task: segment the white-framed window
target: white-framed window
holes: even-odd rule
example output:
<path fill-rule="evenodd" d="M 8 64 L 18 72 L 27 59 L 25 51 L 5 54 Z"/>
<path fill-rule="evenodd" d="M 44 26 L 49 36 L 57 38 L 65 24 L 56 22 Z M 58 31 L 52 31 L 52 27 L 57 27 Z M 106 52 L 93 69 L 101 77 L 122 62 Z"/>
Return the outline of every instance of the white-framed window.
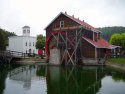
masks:
<path fill-rule="evenodd" d="M 27 30 L 27 33 L 30 33 L 30 30 Z"/>
<path fill-rule="evenodd" d="M 98 34 L 98 39 L 100 39 L 100 31 Z"/>
<path fill-rule="evenodd" d="M 35 50 L 33 50 L 33 53 L 35 53 Z"/>
<path fill-rule="evenodd" d="M 31 51 L 33 50 L 29 49 L 29 53 L 33 52 Z"/>
<path fill-rule="evenodd" d="M 64 21 L 60 21 L 60 28 L 64 27 Z"/>
<path fill-rule="evenodd" d="M 34 43 L 33 41 L 33 45 L 34 47 Z"/>
<path fill-rule="evenodd" d="M 23 30 L 23 33 L 26 33 L 26 30 Z"/>
<path fill-rule="evenodd" d="M 27 41 L 25 45 L 26 47 L 27 45 Z"/>
<path fill-rule="evenodd" d="M 29 42 L 29 46 L 31 46 L 31 42 Z"/>

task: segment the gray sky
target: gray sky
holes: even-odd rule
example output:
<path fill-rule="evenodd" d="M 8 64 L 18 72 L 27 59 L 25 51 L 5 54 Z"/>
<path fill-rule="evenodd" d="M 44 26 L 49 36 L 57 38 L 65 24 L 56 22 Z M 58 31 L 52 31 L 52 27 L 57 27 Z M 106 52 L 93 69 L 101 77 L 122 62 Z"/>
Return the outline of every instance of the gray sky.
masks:
<path fill-rule="evenodd" d="M 69 15 L 74 15 L 77 19 L 79 16 L 80 20 L 83 20 L 91 25 L 95 27 L 116 26 L 125 26 L 125 0 L 0 0 L 0 27 L 11 32 L 15 32 L 17 35 L 21 35 L 22 33 L 22 27 L 25 25 L 27 25 L 31 27 L 31 35 L 34 36 L 41 34 L 45 35 L 45 31 L 44 28 L 61 12 L 65 12 L 66 10 Z"/>

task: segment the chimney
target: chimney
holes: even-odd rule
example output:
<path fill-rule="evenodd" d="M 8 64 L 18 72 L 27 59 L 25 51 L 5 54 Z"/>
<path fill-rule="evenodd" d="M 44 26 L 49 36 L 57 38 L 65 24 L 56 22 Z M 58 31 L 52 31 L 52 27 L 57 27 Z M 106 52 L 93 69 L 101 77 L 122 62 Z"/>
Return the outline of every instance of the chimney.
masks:
<path fill-rule="evenodd" d="M 65 13 L 66 14 L 67 14 L 66 10 Z"/>
<path fill-rule="evenodd" d="M 79 16 L 78 19 L 79 21 Z"/>
<path fill-rule="evenodd" d="M 83 21 L 84 23 L 84 20 Z"/>
<path fill-rule="evenodd" d="M 74 18 L 74 15 L 71 16 Z"/>

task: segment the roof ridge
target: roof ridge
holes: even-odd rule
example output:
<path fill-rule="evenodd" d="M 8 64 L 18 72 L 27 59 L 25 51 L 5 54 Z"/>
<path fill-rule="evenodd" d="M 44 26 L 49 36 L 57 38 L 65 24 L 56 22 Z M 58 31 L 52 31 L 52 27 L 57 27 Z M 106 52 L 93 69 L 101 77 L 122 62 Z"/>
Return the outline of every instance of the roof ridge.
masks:
<path fill-rule="evenodd" d="M 86 22 L 83 21 L 74 17 L 74 15 L 72 16 L 67 14 L 67 12 L 63 13 L 64 12 L 60 12 L 51 22 L 47 25 L 45 29 L 57 18 L 62 14 L 71 19 L 77 23 L 81 25 L 86 29 L 90 30 L 94 32 L 102 32 L 98 30 L 97 29 Z"/>
<path fill-rule="evenodd" d="M 98 30 L 94 27 L 83 20 L 83 21 L 74 17 L 74 14 L 73 16 L 69 15 L 66 13 L 60 12 L 67 16 L 73 20 L 74 20 L 81 25 L 87 28 L 92 29 L 94 30 L 92 31 L 100 31 Z"/>

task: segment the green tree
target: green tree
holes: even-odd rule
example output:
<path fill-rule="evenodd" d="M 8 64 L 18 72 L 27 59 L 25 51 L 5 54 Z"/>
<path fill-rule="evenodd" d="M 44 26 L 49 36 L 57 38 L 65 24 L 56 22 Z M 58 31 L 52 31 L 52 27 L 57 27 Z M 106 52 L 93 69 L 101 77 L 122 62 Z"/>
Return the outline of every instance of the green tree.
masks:
<path fill-rule="evenodd" d="M 8 46 L 8 37 L 11 36 L 15 36 L 16 34 L 12 32 L 9 32 L 5 30 L 0 28 L 0 50 L 5 50 L 6 46 Z"/>
<path fill-rule="evenodd" d="M 3 33 L 3 32 L 0 31 L 0 50 L 5 50 L 5 37 Z"/>
<path fill-rule="evenodd" d="M 45 37 L 41 34 L 40 34 L 38 35 L 37 36 L 37 40 L 42 39 Z"/>
<path fill-rule="evenodd" d="M 36 44 L 36 48 L 39 49 L 43 49 L 45 45 L 44 42 L 45 44 L 45 42 L 39 39 L 40 40 L 37 40 Z"/>
<path fill-rule="evenodd" d="M 124 50 L 125 50 L 125 33 L 122 33 L 121 36 L 122 37 L 121 41 L 121 45 Z"/>
<path fill-rule="evenodd" d="M 125 33 L 121 33 L 123 34 L 113 34 L 110 39 L 110 43 L 114 45 L 122 46 L 122 47 L 125 51 Z"/>
<path fill-rule="evenodd" d="M 40 35 L 37 35 L 37 39 L 36 46 L 37 49 L 44 49 L 45 45 L 45 35 L 44 37 L 41 33 Z"/>

